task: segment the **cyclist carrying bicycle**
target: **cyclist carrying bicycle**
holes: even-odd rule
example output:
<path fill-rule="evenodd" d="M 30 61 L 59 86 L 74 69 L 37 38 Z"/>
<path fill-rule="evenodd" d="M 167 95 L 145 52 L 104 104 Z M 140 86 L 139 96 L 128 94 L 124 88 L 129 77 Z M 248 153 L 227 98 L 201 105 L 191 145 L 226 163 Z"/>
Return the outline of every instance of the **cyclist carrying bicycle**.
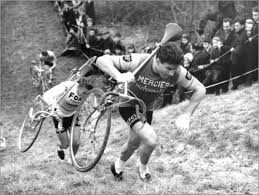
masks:
<path fill-rule="evenodd" d="M 44 70 L 48 79 L 48 83 L 50 84 L 52 83 L 53 75 L 53 70 L 56 66 L 56 57 L 53 51 L 47 50 L 46 51 L 42 51 L 39 55 L 39 59 L 40 63 L 39 66 L 41 67 L 35 67 L 37 71 L 38 70 L 40 69 Z"/>
<path fill-rule="evenodd" d="M 93 88 L 89 79 L 85 77 L 81 77 L 76 81 L 66 81 L 62 82 L 58 85 L 55 86 L 43 94 L 43 100 L 47 103 L 49 108 L 59 117 L 61 123 L 60 125 L 58 120 L 53 116 L 53 120 L 57 135 L 59 139 L 60 143 L 57 147 L 58 156 L 63 161 L 65 157 L 64 149 L 67 149 L 69 145 L 69 139 L 67 131 L 71 126 L 75 112 L 78 106 L 86 93 Z M 76 155 L 79 146 L 80 132 L 79 127 L 74 135 L 75 140 L 74 141 L 73 150 Z M 76 125 L 79 126 L 79 124 Z"/>
<path fill-rule="evenodd" d="M 158 142 L 158 138 L 151 124 L 153 111 L 156 99 L 163 93 L 166 88 L 176 85 L 176 84 L 194 92 L 183 113 L 179 116 L 175 122 L 177 129 L 184 132 L 189 130 L 190 120 L 193 113 L 204 97 L 206 92 L 205 87 L 182 66 L 180 65 L 183 60 L 183 53 L 179 46 L 171 41 L 161 46 L 155 56 L 149 60 L 147 64 L 138 71 L 134 77 L 133 71 L 145 60 L 152 54 L 132 54 L 124 56 L 115 56 L 105 55 L 98 58 L 96 65 L 103 71 L 111 76 L 120 83 L 123 82 L 129 82 L 128 91 L 130 95 L 134 95 L 143 100 L 147 108 L 146 117 L 146 122 L 139 118 L 135 108 L 136 103 L 132 102 L 124 104 L 119 107 L 120 114 L 130 127 L 130 129 L 127 143 L 122 148 L 120 156 L 111 166 L 111 170 L 116 180 L 123 180 L 123 169 L 127 160 L 128 160 L 137 148 L 143 143 L 140 154 L 140 160 L 138 169 L 141 180 L 146 181 L 151 181 L 151 175 L 147 165 L 150 157 Z M 127 71 L 126 73 L 122 73 L 119 71 Z"/>

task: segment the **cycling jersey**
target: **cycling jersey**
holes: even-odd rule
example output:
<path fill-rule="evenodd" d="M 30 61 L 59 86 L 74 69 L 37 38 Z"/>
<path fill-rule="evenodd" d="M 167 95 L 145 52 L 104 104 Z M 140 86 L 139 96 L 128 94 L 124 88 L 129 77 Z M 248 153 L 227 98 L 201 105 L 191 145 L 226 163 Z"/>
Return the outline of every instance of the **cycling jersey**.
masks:
<path fill-rule="evenodd" d="M 79 83 L 71 81 L 65 81 L 54 87 L 49 90 L 43 94 L 43 99 L 50 105 L 54 105 L 57 109 L 56 111 L 58 116 L 63 117 L 69 117 L 73 115 L 81 101 L 82 97 L 78 94 L 78 87 Z M 64 97 L 61 96 L 65 95 L 64 96 Z M 61 99 L 59 98 L 62 97 Z"/>
<path fill-rule="evenodd" d="M 187 89 L 192 83 L 194 78 L 192 76 L 184 67 L 180 66 L 178 68 L 173 76 L 167 78 L 163 78 L 153 70 L 153 64 L 155 59 L 151 58 L 146 65 L 142 68 L 140 70 L 135 76 L 135 82 L 129 83 L 128 89 L 132 92 L 139 98 L 143 100 L 146 105 L 147 110 L 154 110 L 155 101 L 168 87 L 172 87 L 177 84 L 179 84 Z M 118 70 L 129 71 L 133 72 L 143 61 L 152 54 L 131 54 L 124 56 L 112 56 L 113 61 L 114 65 Z M 124 106 L 129 106 L 129 104 L 125 104 Z"/>
<path fill-rule="evenodd" d="M 55 52 L 53 52 L 49 50 L 47 50 L 47 54 L 48 54 L 47 56 L 43 56 L 41 53 L 39 57 L 41 62 L 42 60 L 44 64 L 45 65 L 49 65 L 47 66 L 52 67 L 56 62 L 56 57 L 54 53 Z"/>

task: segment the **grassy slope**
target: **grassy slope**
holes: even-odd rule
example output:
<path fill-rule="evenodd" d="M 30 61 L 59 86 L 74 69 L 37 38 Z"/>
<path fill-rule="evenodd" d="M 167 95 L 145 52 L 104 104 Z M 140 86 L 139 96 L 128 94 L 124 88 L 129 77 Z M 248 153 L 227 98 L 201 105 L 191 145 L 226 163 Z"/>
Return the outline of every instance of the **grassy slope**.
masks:
<path fill-rule="evenodd" d="M 16 194 L 69 193 L 80 194 L 87 192 L 102 194 L 106 192 L 114 193 L 141 194 L 153 193 L 162 194 L 181 194 L 186 193 L 223 194 L 256 194 L 258 190 L 257 180 L 258 176 L 258 164 L 257 160 L 258 144 L 258 107 L 257 103 L 258 93 L 258 84 L 244 89 L 219 96 L 207 96 L 193 117 L 191 132 L 186 136 L 178 135 L 173 125 L 169 125 L 168 112 L 174 119 L 187 102 L 165 108 L 154 113 L 154 126 L 160 138 L 160 142 L 151 159 L 151 169 L 154 176 L 153 182 L 149 184 L 143 183 L 139 180 L 135 165 L 138 158 L 138 152 L 129 160 L 125 172 L 125 181 L 119 184 L 114 181 L 109 170 L 110 163 L 119 155 L 119 149 L 126 140 L 126 125 L 120 118 L 114 119 L 108 146 L 99 164 L 91 171 L 87 173 L 79 173 L 70 165 L 59 160 L 56 154 L 55 148 L 57 141 L 51 120 L 45 123 L 39 138 L 31 150 L 24 154 L 19 153 L 15 144 L 24 112 L 31 100 L 37 93 L 30 83 L 28 69 L 28 62 L 43 48 L 53 49 L 56 53 L 60 53 L 64 47 L 64 40 L 61 24 L 50 3 L 46 2 L 37 3 L 29 2 L 22 2 L 18 3 L 8 2 L 4 10 L 5 21 L 3 25 L 2 42 L 6 46 L 2 50 L 2 77 L 1 106 L 1 130 L 7 140 L 7 149 L 1 153 L 1 191 Z M 58 81 L 63 79 L 70 69 L 76 65 L 81 64 L 82 60 L 71 58 L 60 59 L 56 73 Z M 39 16 L 33 20 L 32 16 Z M 13 26 L 7 25 L 12 22 Z"/>

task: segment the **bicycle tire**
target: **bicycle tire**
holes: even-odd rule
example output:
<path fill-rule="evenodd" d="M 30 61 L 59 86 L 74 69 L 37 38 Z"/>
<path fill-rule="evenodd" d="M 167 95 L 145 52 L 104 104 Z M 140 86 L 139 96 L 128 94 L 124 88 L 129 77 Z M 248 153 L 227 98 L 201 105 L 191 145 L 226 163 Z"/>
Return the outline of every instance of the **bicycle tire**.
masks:
<path fill-rule="evenodd" d="M 73 151 L 73 147 L 74 137 L 76 127 L 77 120 L 82 123 L 78 118 L 84 104 L 82 103 L 79 107 L 74 117 L 71 130 L 70 149 L 70 155 L 73 165 L 78 171 L 83 172 L 90 171 L 98 163 L 102 156 L 106 147 L 108 140 L 110 132 L 111 124 L 111 108 L 102 110 L 103 111 L 98 111 L 98 109 L 93 109 L 90 114 L 84 117 L 83 122 L 80 127 L 80 132 L 81 132 L 79 148 L 76 156 Z M 95 142 L 100 141 L 99 148 L 95 150 L 96 147 Z M 91 93 L 96 93 L 96 91 L 91 91 Z M 98 114 L 98 117 L 93 115 Z M 86 127 L 89 128 L 90 129 L 86 129 Z"/>
<path fill-rule="evenodd" d="M 29 150 L 32 146 L 36 140 L 39 134 L 43 123 L 45 119 L 46 118 L 35 119 L 31 122 L 32 121 L 27 121 L 28 119 L 31 120 L 29 114 L 28 112 L 23 122 L 22 126 L 20 130 L 18 141 L 18 147 L 20 151 L 21 152 L 23 153 Z M 35 122 L 35 126 L 32 127 L 28 125 L 30 125 Z M 41 113 L 37 114 L 35 115 L 41 115 L 39 114 Z M 35 116 L 36 118 L 38 117 L 36 116 Z M 24 146 L 23 146 L 24 144 L 26 145 Z M 29 138 L 27 137 L 30 136 Z M 24 143 L 26 142 L 26 144 Z"/>

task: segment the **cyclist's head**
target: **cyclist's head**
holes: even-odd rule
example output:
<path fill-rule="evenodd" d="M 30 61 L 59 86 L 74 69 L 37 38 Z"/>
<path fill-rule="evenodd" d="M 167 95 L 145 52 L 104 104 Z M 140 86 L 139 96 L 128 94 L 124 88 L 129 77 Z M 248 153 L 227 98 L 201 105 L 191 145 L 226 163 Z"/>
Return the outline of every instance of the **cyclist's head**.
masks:
<path fill-rule="evenodd" d="M 86 78 L 88 77 L 82 77 L 80 78 L 79 78 L 77 82 L 79 83 L 79 88 L 84 89 L 91 90 L 93 87 L 91 83 L 90 84 L 89 79 Z"/>
<path fill-rule="evenodd" d="M 162 64 L 165 63 L 173 65 L 179 65 L 183 60 L 183 53 L 180 47 L 175 43 L 171 42 L 167 42 L 159 48 L 157 54 L 156 53 L 156 58 L 158 58 Z"/>

